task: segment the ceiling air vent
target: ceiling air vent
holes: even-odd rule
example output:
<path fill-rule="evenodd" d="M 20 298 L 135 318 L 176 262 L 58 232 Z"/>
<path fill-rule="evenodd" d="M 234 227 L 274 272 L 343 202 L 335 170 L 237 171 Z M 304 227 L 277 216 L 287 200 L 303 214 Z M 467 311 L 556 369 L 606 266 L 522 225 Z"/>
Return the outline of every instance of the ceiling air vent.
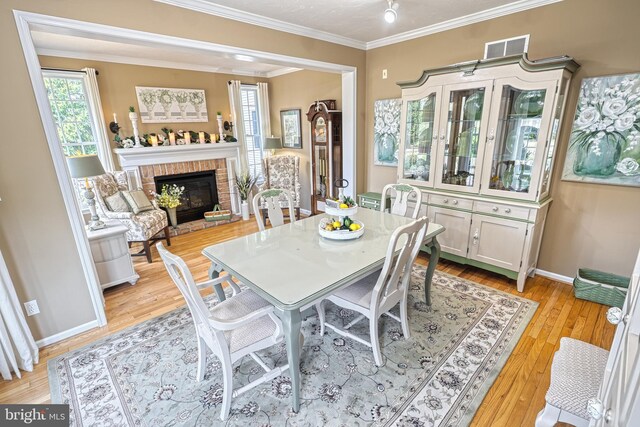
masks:
<path fill-rule="evenodd" d="M 485 44 L 485 53 L 484 58 L 487 59 L 520 54 L 527 52 L 529 40 L 529 35 L 520 36 L 496 41 L 489 42 Z"/>

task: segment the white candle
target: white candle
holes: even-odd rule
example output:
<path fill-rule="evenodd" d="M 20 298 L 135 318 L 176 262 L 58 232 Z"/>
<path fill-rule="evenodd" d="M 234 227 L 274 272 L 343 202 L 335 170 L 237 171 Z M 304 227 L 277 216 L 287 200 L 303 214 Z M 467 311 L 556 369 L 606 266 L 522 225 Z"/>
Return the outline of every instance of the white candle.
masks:
<path fill-rule="evenodd" d="M 204 132 L 200 131 L 199 134 L 199 141 L 202 145 L 203 144 L 205 143 L 205 139 Z"/>
<path fill-rule="evenodd" d="M 170 131 L 169 136 L 170 145 L 175 145 L 176 143 L 175 133 Z"/>
<path fill-rule="evenodd" d="M 158 145 L 158 137 L 155 135 L 151 135 L 151 145 L 155 147 L 156 146 Z"/>
<path fill-rule="evenodd" d="M 117 119 L 116 113 L 113 113 L 113 117 L 114 123 L 118 124 Z"/>
<path fill-rule="evenodd" d="M 184 132 L 184 139 L 186 144 L 190 144 L 191 142 L 191 136 L 189 131 L 185 131 L 187 132 Z"/>

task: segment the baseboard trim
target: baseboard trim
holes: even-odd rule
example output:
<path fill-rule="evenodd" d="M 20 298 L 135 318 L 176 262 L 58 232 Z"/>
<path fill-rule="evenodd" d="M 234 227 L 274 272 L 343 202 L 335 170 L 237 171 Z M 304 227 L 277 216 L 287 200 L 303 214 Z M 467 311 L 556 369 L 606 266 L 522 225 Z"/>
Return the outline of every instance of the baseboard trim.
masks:
<path fill-rule="evenodd" d="M 566 276 L 551 272 L 539 269 L 536 269 L 535 272 L 538 275 L 552 279 L 561 282 L 571 284 L 573 284 L 573 278 L 568 276 Z"/>
<path fill-rule="evenodd" d="M 63 340 L 87 331 L 100 326 L 97 320 L 94 320 L 75 327 L 36 341 L 36 344 L 39 348 L 56 343 Z"/>
<path fill-rule="evenodd" d="M 300 213 L 305 215 L 309 216 L 311 215 L 311 211 L 309 210 L 304 209 L 300 209 Z"/>

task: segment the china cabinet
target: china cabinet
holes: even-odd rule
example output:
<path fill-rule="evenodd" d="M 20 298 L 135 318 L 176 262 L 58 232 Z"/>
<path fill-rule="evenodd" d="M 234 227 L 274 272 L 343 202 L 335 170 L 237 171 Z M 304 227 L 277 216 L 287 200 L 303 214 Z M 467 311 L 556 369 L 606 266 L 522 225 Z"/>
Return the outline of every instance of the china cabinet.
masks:
<path fill-rule="evenodd" d="M 551 201 L 549 190 L 557 138 L 565 104 L 565 97 L 572 74 L 580 66 L 568 56 L 532 61 L 524 55 L 467 62 L 425 71 L 417 81 L 398 83 L 402 89 L 401 142 L 399 152 L 398 180 L 421 188 L 427 214 L 433 222 L 444 225 L 447 230 L 439 237 L 444 257 L 497 272 L 517 280 L 518 291 L 522 291 L 526 277 L 534 272 L 548 206 Z"/>
<path fill-rule="evenodd" d="M 307 113 L 307 118 L 311 124 L 311 137 L 312 199 L 312 210 L 314 214 L 324 211 L 325 201 L 327 197 L 337 198 L 338 190 L 334 185 L 337 180 L 342 180 L 342 133 L 341 112 L 336 109 L 336 100 L 323 100 L 312 103 Z"/>

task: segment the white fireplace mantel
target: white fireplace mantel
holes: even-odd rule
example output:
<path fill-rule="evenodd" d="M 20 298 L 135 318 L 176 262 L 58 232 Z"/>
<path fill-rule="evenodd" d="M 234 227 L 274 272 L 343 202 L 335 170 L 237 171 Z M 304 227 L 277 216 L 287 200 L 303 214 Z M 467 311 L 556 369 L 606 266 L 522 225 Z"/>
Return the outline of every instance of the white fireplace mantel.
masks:
<path fill-rule="evenodd" d="M 122 170 L 126 171 L 131 188 L 142 188 L 142 181 L 139 167 L 144 166 L 205 160 L 226 159 L 229 187 L 229 194 L 231 194 L 231 208 L 234 213 L 239 213 L 239 200 L 235 190 L 235 173 L 239 163 L 239 150 L 240 146 L 238 142 L 229 143 L 225 142 L 211 144 L 196 144 L 133 148 L 118 148 L 113 150 L 117 156 Z"/>
<path fill-rule="evenodd" d="M 234 142 L 230 143 L 224 142 L 213 144 L 196 144 L 165 146 L 134 148 L 119 148 L 112 150 L 117 154 L 120 164 L 123 169 L 140 166 L 203 160 L 235 158 L 237 162 L 239 153 L 239 142 Z"/>

